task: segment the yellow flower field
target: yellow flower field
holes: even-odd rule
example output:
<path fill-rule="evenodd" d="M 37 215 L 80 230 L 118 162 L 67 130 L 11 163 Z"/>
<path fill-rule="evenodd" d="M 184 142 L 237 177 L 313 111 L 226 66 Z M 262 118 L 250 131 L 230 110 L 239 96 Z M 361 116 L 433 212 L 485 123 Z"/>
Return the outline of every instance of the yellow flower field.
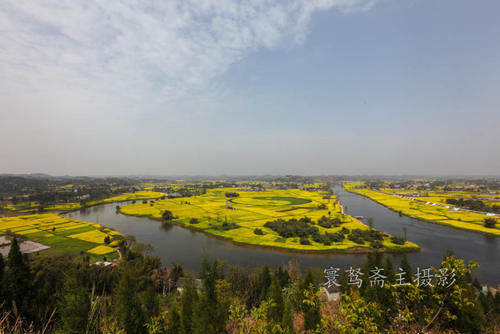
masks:
<path fill-rule="evenodd" d="M 354 192 L 367 197 L 393 210 L 412 217 L 457 228 L 493 235 L 500 236 L 500 220 L 496 218 L 497 223 L 495 228 L 488 228 L 484 226 L 484 222 L 485 218 L 492 218 L 484 214 L 456 210 L 426 203 L 400 197 L 374 190 L 356 187 L 360 184 L 347 183 L 343 186 L 349 191 Z M 400 194 L 404 193 L 400 190 Z M 409 195 L 407 192 L 405 195 Z"/>
<path fill-rule="evenodd" d="M 357 244 L 345 238 L 342 242 L 335 242 L 328 246 L 311 240 L 311 245 L 302 245 L 298 237 L 284 238 L 270 228 L 264 227 L 265 223 L 279 218 L 287 220 L 294 218 L 299 219 L 306 216 L 316 222 L 323 216 L 340 219 L 343 223 L 338 227 L 327 228 L 314 224 L 322 234 L 339 232 L 342 228 L 366 230 L 370 228 L 350 216 L 341 214 L 336 198 L 321 192 L 294 189 L 290 190 L 249 191 L 242 188 L 210 188 L 205 195 L 181 198 L 158 200 L 153 203 L 138 203 L 122 206 L 119 211 L 124 214 L 162 219 L 163 212 L 167 210 L 171 211 L 175 217 L 173 223 L 186 227 L 202 231 L 208 234 L 242 244 L 270 247 L 292 250 L 318 252 L 348 251 L 355 248 L 371 249 L 369 244 Z M 417 245 L 407 242 L 403 245 L 397 245 L 390 242 L 390 237 L 386 237 L 383 242 L 383 246 L 388 250 L 409 249 L 418 249 Z M 237 192 L 240 196 L 232 198 L 226 198 L 226 192 Z M 236 224 L 238 228 L 228 229 L 223 229 L 224 224 Z M 263 235 L 257 235 L 253 232 L 257 227 L 263 231 Z M 193 224 L 189 221 L 195 217 L 199 223 Z"/>
<path fill-rule="evenodd" d="M 52 247 L 44 251 L 44 253 L 77 255 L 82 251 L 90 254 L 94 256 L 99 255 L 109 254 L 108 258 L 115 258 L 116 254 L 113 248 L 104 245 L 104 239 L 107 235 L 113 240 L 110 245 L 115 245 L 120 237 L 119 233 L 109 228 L 105 228 L 99 224 L 81 221 L 63 217 L 56 214 L 46 213 L 48 214 L 40 214 L 0 218 L 0 235 L 10 232 L 20 235 L 29 239 Z"/>
<path fill-rule="evenodd" d="M 86 252 L 98 255 L 103 255 L 111 253 L 115 251 L 116 250 L 108 246 L 100 245 L 89 250 Z"/>

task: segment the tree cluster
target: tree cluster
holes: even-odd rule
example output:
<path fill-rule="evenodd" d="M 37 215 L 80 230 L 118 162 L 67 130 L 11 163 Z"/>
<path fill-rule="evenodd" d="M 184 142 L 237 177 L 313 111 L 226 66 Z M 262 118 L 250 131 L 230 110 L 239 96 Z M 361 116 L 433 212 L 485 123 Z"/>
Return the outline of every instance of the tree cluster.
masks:
<path fill-rule="evenodd" d="M 2 314 L 0 318 L 0 333 L 34 332 L 57 333 L 146 333 L 150 334 L 177 333 L 183 334 L 196 333 L 210 334 L 229 333 L 421 333 L 494 333 L 500 324 L 500 294 L 481 293 L 481 285 L 472 275 L 475 263 L 465 265 L 463 261 L 451 255 L 446 256 L 438 269 L 454 273 L 454 284 L 448 287 L 439 286 L 437 277 L 433 285 L 418 287 L 406 255 L 399 265 L 404 274 L 397 275 L 390 256 L 384 257 L 379 253 L 368 255 L 360 268 L 363 284 L 358 289 L 344 270 L 339 273 L 336 287 L 341 294 L 340 301 L 327 301 L 319 288 L 324 281 L 322 270 L 308 271 L 304 276 L 297 263 L 291 262 L 285 267 L 270 268 L 266 266 L 252 269 L 203 260 L 200 272 L 195 276 L 186 275 L 181 265 L 175 264 L 168 268 L 161 268 L 158 259 L 145 256 L 132 237 L 125 237 L 121 246 L 125 259 L 115 267 L 102 267 L 91 265 L 84 258 L 52 257 L 25 257 L 14 238 L 6 263 L 0 256 L 0 302 Z M 384 269 L 385 286 L 370 284 L 374 268 Z M 396 285 L 397 278 L 414 284 Z"/>

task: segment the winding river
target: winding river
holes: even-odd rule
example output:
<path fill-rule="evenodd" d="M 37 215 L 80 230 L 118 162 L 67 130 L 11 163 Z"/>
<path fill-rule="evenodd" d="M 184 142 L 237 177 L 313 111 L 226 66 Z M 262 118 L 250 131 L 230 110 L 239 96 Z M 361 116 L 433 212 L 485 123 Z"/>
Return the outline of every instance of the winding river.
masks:
<path fill-rule="evenodd" d="M 116 212 L 116 203 L 96 206 L 65 214 L 66 217 L 98 223 L 115 229 L 124 235 L 134 235 L 139 242 L 147 243 L 153 245 L 153 254 L 160 257 L 164 266 L 173 262 L 182 264 L 186 270 L 195 271 L 199 269 L 202 257 L 216 259 L 243 266 L 257 266 L 265 264 L 276 266 L 285 264 L 292 260 L 298 260 L 303 268 L 316 267 L 323 269 L 330 266 L 347 269 L 349 266 L 362 263 L 366 255 L 344 254 L 309 254 L 291 253 L 237 246 L 227 242 L 211 238 L 202 233 L 191 231 L 175 225 L 166 226 L 159 222 L 145 218 L 126 216 Z M 339 186 L 332 188 L 346 209 L 348 214 L 356 216 L 372 217 L 376 229 L 395 235 L 403 235 L 403 227 L 407 227 L 407 238 L 421 246 L 422 250 L 416 253 L 409 253 L 408 257 L 414 269 L 418 267 L 424 268 L 439 265 L 444 253 L 451 248 L 458 257 L 463 258 L 467 261 L 474 260 L 481 264 L 477 272 L 482 283 L 500 285 L 500 239 L 480 234 L 455 229 L 410 218 L 405 216 L 401 217 L 396 213 L 373 201 L 362 196 L 350 193 Z M 398 265 L 403 255 L 392 255 L 394 264 Z"/>

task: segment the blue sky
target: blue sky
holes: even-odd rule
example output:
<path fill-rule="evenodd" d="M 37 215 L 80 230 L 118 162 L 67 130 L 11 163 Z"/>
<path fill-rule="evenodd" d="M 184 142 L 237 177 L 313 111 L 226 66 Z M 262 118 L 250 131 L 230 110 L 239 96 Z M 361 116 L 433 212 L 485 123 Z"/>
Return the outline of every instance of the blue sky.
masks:
<path fill-rule="evenodd" d="M 498 1 L 427 0 L 209 1 L 7 1 L 0 3 L 0 139 L 5 145 L 0 172 L 44 172 L 54 174 L 207 174 L 345 174 L 498 175 L 500 170 L 500 26 Z"/>

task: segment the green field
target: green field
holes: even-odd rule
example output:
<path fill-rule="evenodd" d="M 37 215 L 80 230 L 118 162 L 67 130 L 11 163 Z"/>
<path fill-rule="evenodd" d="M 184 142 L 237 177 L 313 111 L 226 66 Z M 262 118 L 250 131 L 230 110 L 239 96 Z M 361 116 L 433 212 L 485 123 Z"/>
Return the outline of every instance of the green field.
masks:
<path fill-rule="evenodd" d="M 94 259 L 101 259 L 105 256 L 109 260 L 117 257 L 117 253 L 113 247 L 117 245 L 117 239 L 120 238 L 120 234 L 112 229 L 106 228 L 98 224 L 71 219 L 48 213 L 49 214 L 40 214 L 0 218 L 0 235 L 5 234 L 15 234 L 21 237 L 52 247 L 40 253 L 50 255 L 78 255 L 82 252 L 89 255 Z M 104 245 L 104 238 L 107 236 L 114 240 L 108 245 Z"/>
<path fill-rule="evenodd" d="M 488 228 L 484 226 L 485 218 L 492 218 L 484 214 L 456 210 L 450 207 L 449 208 L 417 201 L 370 189 L 362 188 L 363 184 L 358 182 L 354 182 L 344 184 L 345 189 L 369 198 L 393 210 L 412 217 L 439 224 L 462 229 L 491 235 L 500 236 L 500 220 L 496 217 L 496 228 Z"/>
<path fill-rule="evenodd" d="M 280 219 L 287 220 L 307 217 L 312 220 L 312 226 L 316 227 L 320 234 L 331 233 L 337 233 L 344 229 L 351 231 L 356 229 L 369 230 L 367 226 L 352 217 L 342 214 L 335 198 L 324 193 L 294 189 L 286 190 L 250 191 L 236 188 L 218 189 L 209 189 L 205 195 L 183 198 L 159 200 L 143 203 L 130 204 L 121 207 L 120 212 L 129 215 L 149 217 L 161 220 L 164 211 L 168 210 L 172 212 L 175 217 L 172 223 L 204 232 L 212 236 L 232 241 L 239 244 L 277 248 L 287 250 L 310 252 L 342 252 L 369 251 L 373 250 L 369 242 L 360 244 L 352 241 L 347 238 L 339 242 L 334 242 L 328 245 L 308 239 L 310 244 L 301 244 L 301 238 L 296 236 L 285 238 L 270 228 L 263 226 L 268 222 Z M 385 236 L 382 242 L 384 249 L 391 251 L 414 250 L 418 249 L 417 245 L 407 242 L 401 245 L 392 243 L 389 236 Z M 320 217 L 337 218 L 341 221 L 340 226 L 327 228 L 317 224 Z M 239 197 L 226 198 L 225 192 L 237 192 Z M 257 235 L 255 229 L 261 229 L 262 235 Z M 197 220 L 192 224 L 193 217 Z"/>

